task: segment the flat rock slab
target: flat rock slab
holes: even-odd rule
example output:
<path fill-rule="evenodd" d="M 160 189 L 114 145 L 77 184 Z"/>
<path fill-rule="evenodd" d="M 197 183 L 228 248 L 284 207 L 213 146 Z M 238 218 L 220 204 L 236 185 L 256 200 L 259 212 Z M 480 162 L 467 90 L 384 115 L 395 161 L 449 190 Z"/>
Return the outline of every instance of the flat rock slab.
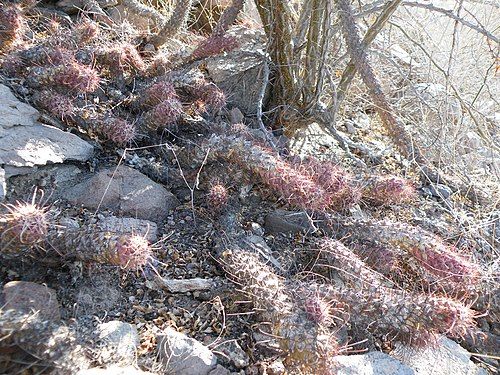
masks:
<path fill-rule="evenodd" d="M 335 370 L 337 375 L 417 375 L 415 371 L 398 360 L 382 352 L 371 352 L 362 355 L 342 356 L 338 356 L 334 358 L 336 363 Z M 430 373 L 421 373 L 424 374 L 432 374 Z"/>
<path fill-rule="evenodd" d="M 217 362 L 216 356 L 205 346 L 200 342 L 170 328 L 167 328 L 162 334 L 157 336 L 158 347 L 159 353 L 159 357 L 166 369 L 166 373 L 174 375 L 207 375 L 216 368 Z"/>
<path fill-rule="evenodd" d="M 170 210 L 176 207 L 179 203 L 176 197 L 161 185 L 153 181 L 143 174 L 136 170 L 125 166 L 119 166 L 101 171 L 86 180 L 64 192 L 65 198 L 71 203 L 95 210 L 100 209 L 107 209 L 119 215 L 154 221 L 163 221 Z"/>
<path fill-rule="evenodd" d="M 11 309 L 28 314 L 37 313 L 41 321 L 59 321 L 61 318 L 59 309 L 59 305 L 56 294 L 54 290 L 43 285 L 30 282 L 20 281 L 13 281 L 4 285 L 3 290 L 5 304 L 2 308 L 5 310 Z"/>
<path fill-rule="evenodd" d="M 416 374 L 449 375 L 449 374 L 458 375 L 487 375 L 486 370 L 478 367 L 471 361 L 469 352 L 453 341 L 445 337 L 441 337 L 437 346 L 428 348 L 424 350 L 417 351 L 401 346 L 396 347 L 396 350 L 391 355 L 399 359 L 410 368 L 414 369 Z"/>
<path fill-rule="evenodd" d="M 18 100 L 6 86 L 0 84 L 0 164 L 7 166 L 19 168 L 26 167 L 32 167 L 49 163 L 62 163 L 67 160 L 80 161 L 87 161 L 93 155 L 93 146 L 73 134 L 66 132 L 54 127 L 38 123 L 39 113 L 36 109 Z"/>
<path fill-rule="evenodd" d="M 121 363 L 126 362 L 132 363 L 136 358 L 136 350 L 140 343 L 139 336 L 136 327 L 131 324 L 115 320 L 98 325 L 96 333 L 100 344 L 103 348 L 101 352 L 107 351 L 104 357 L 114 358 Z"/>

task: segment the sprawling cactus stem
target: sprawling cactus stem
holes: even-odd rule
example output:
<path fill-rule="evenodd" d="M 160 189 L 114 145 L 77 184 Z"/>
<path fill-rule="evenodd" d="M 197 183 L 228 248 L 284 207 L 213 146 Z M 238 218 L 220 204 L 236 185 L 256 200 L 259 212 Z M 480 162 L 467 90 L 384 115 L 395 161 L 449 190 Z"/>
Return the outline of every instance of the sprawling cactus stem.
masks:
<path fill-rule="evenodd" d="M 349 306 L 351 322 L 358 333 L 364 337 L 366 331 L 377 336 L 383 336 L 387 341 L 396 340 L 417 347 L 432 345 L 440 333 L 452 337 L 462 337 L 474 330 L 476 313 L 468 307 L 453 299 L 422 294 L 412 294 L 381 286 L 371 286 L 366 283 L 364 288 L 354 288 L 347 287 L 339 289 L 331 285 L 307 285 L 312 293 L 316 293 L 327 300 L 343 302 Z"/>
<path fill-rule="evenodd" d="M 256 310 L 260 312 L 263 320 L 269 323 L 270 334 L 277 340 L 281 349 L 288 354 L 287 363 L 295 368 L 314 369 L 323 374 L 329 367 L 329 358 L 338 353 L 338 347 L 334 335 L 329 331 L 328 327 L 318 324 L 308 317 L 308 312 L 295 304 L 282 278 L 278 277 L 269 266 L 260 261 L 257 255 L 243 251 L 236 250 L 223 252 L 223 265 L 230 278 L 235 281 L 252 301 Z"/>
<path fill-rule="evenodd" d="M 81 370 L 89 368 L 91 363 L 90 359 L 86 355 L 86 351 L 79 342 L 74 329 L 51 322 L 41 321 L 36 314 L 28 314 L 20 313 L 14 310 L 9 310 L 3 311 L 0 308 L 0 348 L 12 345 L 16 345 L 45 363 L 59 370 L 54 373 L 63 374 L 74 374 Z"/>
<path fill-rule="evenodd" d="M 417 195 L 415 190 L 409 180 L 395 176 L 385 176 L 376 175 L 366 178 L 362 192 L 363 198 L 376 205 L 385 205 L 407 203 L 416 199 Z"/>
<path fill-rule="evenodd" d="M 239 14 L 243 8 L 245 0 L 233 0 L 231 5 L 226 8 L 222 14 L 219 20 L 212 33 L 212 36 L 221 36 L 225 34 L 229 28 L 233 25 L 237 18 Z"/>
<path fill-rule="evenodd" d="M 168 39 L 176 35 L 182 28 L 185 24 L 191 8 L 193 0 L 177 0 L 176 5 L 170 18 L 161 29 L 150 41 L 156 48 L 160 47 L 168 41 Z"/>
<path fill-rule="evenodd" d="M 347 182 L 339 179 L 334 183 L 333 179 L 321 181 L 320 172 L 315 163 L 308 162 L 308 168 L 304 168 L 304 164 L 287 162 L 271 150 L 259 145 L 256 141 L 237 135 L 227 135 L 223 137 L 215 135 L 209 140 L 209 146 L 219 155 L 257 174 L 263 182 L 284 198 L 289 204 L 309 210 L 322 211 L 329 209 L 343 210 L 356 201 L 354 190 Z M 333 178 L 335 171 L 328 174 Z"/>
<path fill-rule="evenodd" d="M 165 22 L 165 17 L 159 12 L 153 8 L 146 5 L 137 0 L 121 0 L 122 5 L 128 8 L 132 12 L 142 17 L 154 20 L 157 25 L 163 25 Z"/>
<path fill-rule="evenodd" d="M 363 287 L 363 285 L 368 284 L 373 287 L 385 285 L 392 286 L 390 281 L 386 280 L 382 275 L 368 267 L 358 256 L 340 242 L 335 240 L 326 238 L 319 241 L 318 246 L 320 252 L 323 258 L 325 258 L 329 264 L 327 265 L 334 267 L 338 272 L 340 278 L 347 284 L 354 286 Z"/>
<path fill-rule="evenodd" d="M 390 253 L 391 257 L 397 259 L 397 262 L 405 265 L 405 272 L 413 274 L 414 281 L 423 283 L 425 288 L 430 288 L 434 291 L 463 297 L 470 293 L 474 293 L 481 279 L 481 270 L 478 265 L 468 260 L 465 256 L 458 253 L 454 247 L 446 244 L 437 236 L 420 228 L 400 223 L 391 222 L 387 220 L 380 222 L 357 221 L 349 232 L 357 239 L 373 245 L 373 252 L 381 248 Z M 364 249 L 365 254 L 359 253 L 370 258 Z M 377 266 L 377 262 L 372 265 Z M 379 270 L 383 272 L 384 268 Z"/>
<path fill-rule="evenodd" d="M 414 158 L 420 162 L 421 157 L 418 151 L 412 143 L 411 138 L 402 124 L 398 120 L 394 114 L 394 111 L 387 99 L 375 74 L 369 62 L 369 59 L 359 35 L 359 31 L 355 22 L 352 9 L 348 0 L 336 0 L 342 24 L 342 29 L 347 46 L 348 52 L 358 71 L 364 83 L 367 87 L 380 117 L 395 143 L 404 156 L 408 158 Z"/>
<path fill-rule="evenodd" d="M 50 246 L 62 256 L 68 258 L 75 258 L 84 262 L 95 262 L 118 266 L 128 270 L 139 270 L 151 264 L 152 256 L 152 250 L 147 240 L 142 236 L 99 231 L 99 228 L 89 227 L 85 229 L 69 230 L 68 229 L 51 233 L 47 241 Z"/>
<path fill-rule="evenodd" d="M 24 29 L 24 22 L 22 13 L 20 7 L 16 5 L 4 5 L 0 4 L 0 53 L 8 51 L 21 37 Z"/>

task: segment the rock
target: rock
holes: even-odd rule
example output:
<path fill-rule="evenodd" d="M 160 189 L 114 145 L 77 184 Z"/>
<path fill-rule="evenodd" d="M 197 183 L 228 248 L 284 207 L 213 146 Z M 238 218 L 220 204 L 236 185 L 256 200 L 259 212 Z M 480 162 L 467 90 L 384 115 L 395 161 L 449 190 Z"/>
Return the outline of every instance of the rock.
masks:
<path fill-rule="evenodd" d="M 110 231 L 120 233 L 129 234 L 135 234 L 143 236 L 147 238 L 151 242 L 155 242 L 158 238 L 158 231 L 157 224 L 152 221 L 132 218 L 124 217 L 120 217 L 110 216 L 102 219 L 97 223 L 98 227 L 105 231 Z"/>
<path fill-rule="evenodd" d="M 281 375 L 286 374 L 286 369 L 282 361 L 278 359 L 278 360 L 273 361 L 272 363 L 268 365 L 266 369 L 268 375 Z"/>
<path fill-rule="evenodd" d="M 265 222 L 264 226 L 267 233 L 298 233 L 302 231 L 306 231 L 312 229 L 308 218 L 306 214 L 302 212 L 293 212 L 279 209 L 269 214 L 265 218 Z"/>
<path fill-rule="evenodd" d="M 433 196 L 443 199 L 445 199 L 449 198 L 452 194 L 453 193 L 451 189 L 447 186 L 442 184 L 431 184 L 429 187 L 429 191 L 432 195 Z"/>
<path fill-rule="evenodd" d="M 140 343 L 139 336 L 136 327 L 130 324 L 115 320 L 100 324 L 97 328 L 96 334 L 100 348 L 99 350 L 102 357 L 106 359 L 114 359 L 118 360 L 122 363 L 124 361 L 131 363 L 136 359 L 136 349 Z"/>
<path fill-rule="evenodd" d="M 84 0 L 59 0 L 56 5 L 60 9 L 69 14 L 73 14 L 77 13 L 86 8 L 88 1 Z M 100 7 L 104 9 L 118 4 L 120 2 L 117 0 L 96 0 Z"/>
<path fill-rule="evenodd" d="M 229 375 L 232 373 L 224 367 L 218 364 L 215 369 L 210 372 L 209 375 Z"/>
<path fill-rule="evenodd" d="M 217 346 L 217 350 L 225 355 L 235 367 L 239 369 L 247 367 L 249 364 L 249 357 L 245 352 L 235 340 L 231 340 L 224 343 L 224 344 Z"/>
<path fill-rule="evenodd" d="M 231 124 L 239 124 L 243 123 L 244 119 L 244 115 L 242 113 L 239 108 L 235 107 L 229 111 L 229 119 Z"/>
<path fill-rule="evenodd" d="M 156 277 L 154 281 L 150 285 L 146 283 L 147 286 L 155 289 L 155 287 L 165 288 L 167 290 L 171 293 L 185 293 L 195 291 L 212 289 L 216 285 L 212 279 L 192 278 L 194 279 L 167 279 L 159 277 Z"/>
<path fill-rule="evenodd" d="M 6 187 L 5 170 L 2 168 L 0 168 L 0 202 L 4 200 L 5 198 L 6 191 Z"/>
<path fill-rule="evenodd" d="M 439 341 L 438 346 L 419 351 L 412 350 L 401 345 L 397 346 L 395 350 L 391 355 L 413 369 L 418 374 L 449 375 L 449 374 L 458 375 L 487 375 L 486 371 L 476 366 L 470 359 L 470 354 L 458 344 L 443 336 Z"/>
<path fill-rule="evenodd" d="M 175 208 L 179 203 L 175 196 L 162 186 L 136 170 L 125 166 L 119 166 L 115 168 L 110 168 L 102 171 L 72 188 L 68 189 L 64 192 L 66 198 L 70 203 L 83 206 L 92 209 L 108 209 L 117 214 L 153 221 L 162 221 L 171 209 Z"/>
<path fill-rule="evenodd" d="M 190 375 L 194 374 L 201 375 L 206 375 L 216 368 L 217 361 L 216 357 L 208 348 L 198 341 L 187 336 L 168 327 L 163 333 L 157 336 L 159 355 L 160 359 L 166 367 L 166 373 L 174 375 Z"/>
<path fill-rule="evenodd" d="M 227 34 L 236 36 L 241 47 L 236 50 L 210 58 L 205 60 L 207 72 L 210 77 L 225 94 L 229 105 L 237 107 L 246 116 L 256 114 L 263 80 L 262 71 L 261 67 L 264 60 L 263 50 L 265 43 L 263 39 L 263 35 L 260 31 L 247 29 L 238 27 L 235 27 Z"/>
<path fill-rule="evenodd" d="M 370 352 L 362 355 L 342 356 L 336 356 L 334 359 L 336 364 L 335 367 L 335 374 L 340 375 L 412 375 L 416 372 L 398 360 L 382 352 Z M 421 374 L 430 374 L 433 372 L 424 372 Z"/>
<path fill-rule="evenodd" d="M 59 321 L 61 318 L 59 309 L 59 305 L 55 291 L 47 286 L 41 285 L 35 283 L 22 281 L 12 281 L 4 285 L 3 290 L 5 305 L 1 307 L 4 310 L 12 309 L 18 311 L 26 313 L 37 313 L 40 320 L 43 321 Z"/>
<path fill-rule="evenodd" d="M 29 105 L 18 100 L 7 86 L 0 84 L 0 128 L 9 128 L 16 126 L 32 126 L 36 124 L 36 122 L 40 116 L 39 111 Z M 1 134 L 3 133 L 3 129 Z"/>
<path fill-rule="evenodd" d="M 6 86 L 0 84 L 0 164 L 10 168 L 9 173 L 14 175 L 16 168 L 32 167 L 49 163 L 62 163 L 66 161 L 86 161 L 93 155 L 93 146 L 74 135 L 54 127 L 38 123 L 39 112 L 32 107 L 19 101 Z"/>
<path fill-rule="evenodd" d="M 93 368 L 79 371 L 75 375 L 154 375 L 153 373 L 140 370 L 132 366 L 128 366 L 124 367 L 116 365 L 111 366 L 106 368 Z"/>

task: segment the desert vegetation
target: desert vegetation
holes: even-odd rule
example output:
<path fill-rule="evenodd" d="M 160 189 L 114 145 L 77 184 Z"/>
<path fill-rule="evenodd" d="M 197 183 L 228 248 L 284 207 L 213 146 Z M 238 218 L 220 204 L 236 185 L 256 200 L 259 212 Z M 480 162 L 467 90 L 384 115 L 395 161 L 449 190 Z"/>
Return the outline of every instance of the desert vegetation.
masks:
<path fill-rule="evenodd" d="M 53 321 L 36 312 L 13 308 L 5 291 L 0 301 L 0 368 L 4 372 L 70 373 L 113 364 L 95 347 L 89 330 L 108 315 L 94 302 L 86 314 L 78 312 L 82 284 L 114 279 L 120 297 L 112 307 L 121 321 L 138 325 L 140 341 L 134 365 L 154 373 L 190 373 L 195 370 L 172 370 L 173 363 L 161 359 L 158 333 L 171 326 L 206 344 L 228 370 L 270 374 L 273 363 L 283 364 L 283 373 L 334 374 L 341 370 L 337 357 L 381 350 L 389 355 L 402 346 L 409 354 L 438 346 L 443 335 L 461 344 L 486 371 L 498 366 L 499 322 L 499 131 L 499 7 L 487 1 L 429 2 L 396 0 L 351 3 L 347 0 L 284 1 L 280 0 L 230 1 L 52 1 L 4 0 L 0 2 L 0 81 L 21 102 L 36 108 L 38 125 L 62 130 L 90 144 L 94 153 L 83 162 L 66 159 L 62 165 L 78 167 L 78 174 L 63 180 L 48 163 L 23 166 L 0 159 L 7 176 L 5 200 L 0 213 L 0 272 L 2 285 L 19 280 L 45 284 L 57 292 L 63 321 Z M 148 231 L 103 228 L 99 220 L 111 216 L 150 218 L 134 197 L 144 194 L 147 201 L 155 183 L 177 202 L 153 221 L 160 237 L 150 241 Z M 115 181 L 129 181 L 121 173 L 124 164 L 150 178 L 148 184 L 115 188 Z M 178 293 L 160 286 L 177 279 L 210 285 Z M 218 346 L 234 340 L 247 359 L 241 366 Z M 97 176 L 102 172 L 108 179 L 86 185 L 73 197 L 70 189 Z M 22 155 L 50 149 L 27 146 L 11 153 Z M 300 225 L 290 223 L 287 217 L 301 217 Z M 116 193 L 120 204 L 106 199 Z M 29 139 L 28 145 L 46 141 Z"/>

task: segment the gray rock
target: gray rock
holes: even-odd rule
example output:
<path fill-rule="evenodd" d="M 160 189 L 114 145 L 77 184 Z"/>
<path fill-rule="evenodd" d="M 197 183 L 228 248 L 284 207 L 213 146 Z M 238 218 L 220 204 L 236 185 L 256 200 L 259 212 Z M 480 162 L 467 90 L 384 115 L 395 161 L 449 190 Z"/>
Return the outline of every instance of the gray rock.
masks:
<path fill-rule="evenodd" d="M 308 218 L 306 214 L 301 212 L 294 212 L 283 210 L 277 210 L 269 214 L 265 218 L 265 224 L 264 226 L 267 233 L 298 233 L 302 231 L 306 231 L 312 229 Z"/>
<path fill-rule="evenodd" d="M 74 135 L 54 127 L 41 124 L 36 122 L 40 113 L 32 107 L 19 101 L 6 86 L 0 84 L 0 163 L 12 168 L 9 173 L 13 174 L 17 168 L 32 167 L 49 163 L 62 163 L 68 160 L 85 161 L 91 157 L 93 152 L 93 146 Z"/>
<path fill-rule="evenodd" d="M 336 364 L 335 367 L 335 374 L 340 375 L 412 375 L 416 372 L 398 360 L 382 352 L 370 352 L 362 355 L 342 356 L 338 356 L 334 358 Z M 427 373 L 421 373 L 424 374 L 431 374 L 431 372 Z"/>
<path fill-rule="evenodd" d="M 433 184 L 429 186 L 429 190 L 432 195 L 433 196 L 445 199 L 449 198 L 452 194 L 453 192 L 448 186 L 441 184 Z"/>
<path fill-rule="evenodd" d="M 263 34 L 256 30 L 252 30 L 235 27 L 228 34 L 236 33 L 240 46 L 237 50 L 213 57 L 206 60 L 206 68 L 210 77 L 227 96 L 228 104 L 239 108 L 244 115 L 255 115 L 257 111 L 257 107 L 262 86 L 262 62 L 265 56 L 261 54 L 265 45 L 262 38 Z"/>
<path fill-rule="evenodd" d="M 154 221 L 160 221 L 164 219 L 170 210 L 176 207 L 179 203 L 175 196 L 159 184 L 153 181 L 143 174 L 136 170 L 125 166 L 119 166 L 115 168 L 111 168 L 102 171 L 72 188 L 68 189 L 64 192 L 66 198 L 70 203 L 83 206 L 92 209 L 108 209 L 119 215 L 136 217 L 142 219 Z"/>
<path fill-rule="evenodd" d="M 5 198 L 6 191 L 6 187 L 5 170 L 2 168 L 0 168 L 0 202 L 4 200 Z"/>
<path fill-rule="evenodd" d="M 36 109 L 29 105 L 18 100 L 7 86 L 0 84 L 0 128 L 10 128 L 16 126 L 34 126 L 40 115 Z"/>
<path fill-rule="evenodd" d="M 99 228 L 105 231 L 110 231 L 120 233 L 131 234 L 135 234 L 139 235 L 144 236 L 151 242 L 155 242 L 158 238 L 158 231 L 157 224 L 152 221 L 132 218 L 124 217 L 119 217 L 111 216 L 101 219 L 97 224 Z"/>
<path fill-rule="evenodd" d="M 236 341 L 232 340 L 233 341 L 228 341 L 221 345 L 217 346 L 217 350 L 225 355 L 235 367 L 239 369 L 247 367 L 249 364 L 249 358 L 245 351 L 244 351 Z"/>
<path fill-rule="evenodd" d="M 281 375 L 286 374 L 286 369 L 282 361 L 278 359 L 278 360 L 273 361 L 272 363 L 268 365 L 266 369 L 268 374 L 271 375 Z"/>
<path fill-rule="evenodd" d="M 189 337 L 168 327 L 162 334 L 157 336 L 159 354 L 159 358 L 166 367 L 166 373 L 174 375 L 207 375 L 216 368 L 217 361 L 216 357 L 208 348 L 198 341 Z"/>
<path fill-rule="evenodd" d="M 99 343 L 101 356 L 106 360 L 113 359 L 123 362 L 125 361 L 130 363 L 134 361 L 136 357 L 136 349 L 140 343 L 139 336 L 136 327 L 130 324 L 115 320 L 100 324 L 97 328 L 96 334 Z"/>
<path fill-rule="evenodd" d="M 439 341 L 438 346 L 419 351 L 409 349 L 401 345 L 397 346 L 395 350 L 391 355 L 400 360 L 406 365 L 414 369 L 416 374 L 449 375 L 449 374 L 458 375 L 487 375 L 486 371 L 476 366 L 470 359 L 470 354 L 458 344 L 443 336 Z"/>
<path fill-rule="evenodd" d="M 45 286 L 30 282 L 20 281 L 12 281 L 4 285 L 3 292 L 5 303 L 2 307 L 4 311 L 10 309 L 25 313 L 36 313 L 41 321 L 59 321 L 61 318 L 59 309 L 59 305 L 56 294 L 54 290 Z"/>
<path fill-rule="evenodd" d="M 224 367 L 220 365 L 217 365 L 215 369 L 210 372 L 209 375 L 229 375 L 232 373 Z"/>
<path fill-rule="evenodd" d="M 128 366 L 124 367 L 116 365 L 111 366 L 106 368 L 93 368 L 79 371 L 75 375 L 154 375 L 153 373 L 140 370 L 132 366 Z"/>

